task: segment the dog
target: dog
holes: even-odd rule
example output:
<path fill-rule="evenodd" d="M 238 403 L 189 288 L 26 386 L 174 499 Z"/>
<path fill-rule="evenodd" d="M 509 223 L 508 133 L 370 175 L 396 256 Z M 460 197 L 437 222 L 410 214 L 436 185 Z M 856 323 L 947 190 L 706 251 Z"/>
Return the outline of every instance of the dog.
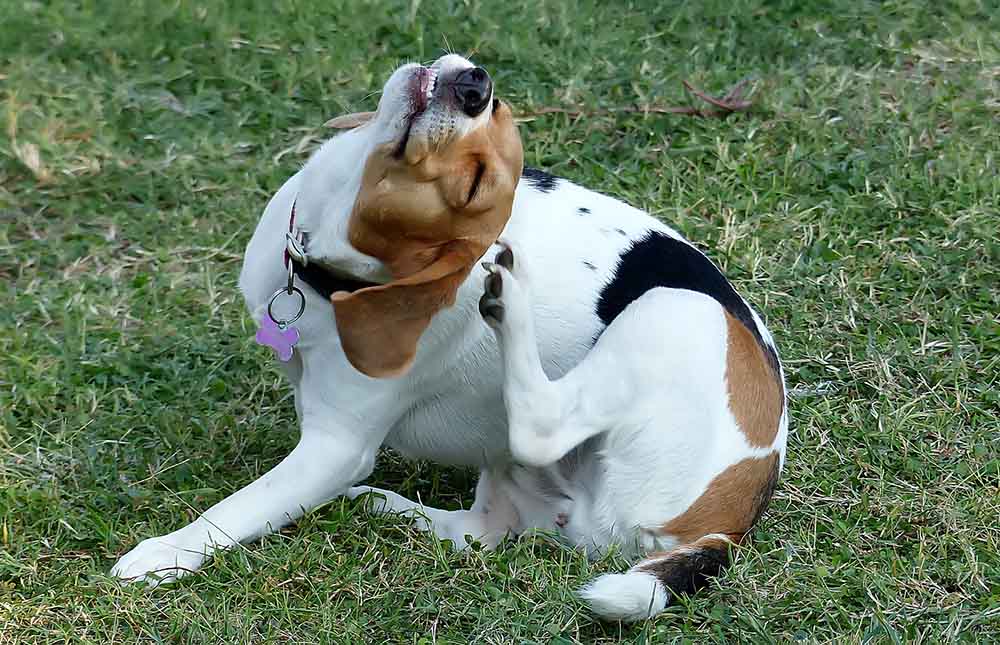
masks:
<path fill-rule="evenodd" d="M 492 549 L 508 536 L 544 529 L 595 557 L 613 546 L 637 562 L 627 572 L 601 575 L 579 591 L 582 597 L 602 619 L 634 621 L 656 615 L 675 594 L 694 591 L 722 570 L 768 505 L 784 461 L 788 425 L 784 377 L 773 339 L 760 317 L 705 255 L 664 223 L 622 202 L 524 165 L 521 143 L 509 105 L 495 98 L 489 74 L 458 55 L 446 55 L 430 66 L 403 64 L 386 82 L 377 111 L 333 120 L 346 130 L 329 140 L 272 197 L 247 248 L 239 284 L 252 315 L 287 344 L 277 351 L 294 392 L 302 439 L 276 467 L 175 532 L 143 541 L 114 565 L 114 576 L 156 586 L 198 569 L 213 552 L 271 532 L 336 496 L 366 497 L 371 510 L 409 515 L 418 527 L 465 549 L 471 538 Z M 468 510 L 446 511 L 424 506 L 391 491 L 358 484 L 372 473 L 377 451 L 384 444 L 409 457 L 480 468 L 474 503 Z"/>

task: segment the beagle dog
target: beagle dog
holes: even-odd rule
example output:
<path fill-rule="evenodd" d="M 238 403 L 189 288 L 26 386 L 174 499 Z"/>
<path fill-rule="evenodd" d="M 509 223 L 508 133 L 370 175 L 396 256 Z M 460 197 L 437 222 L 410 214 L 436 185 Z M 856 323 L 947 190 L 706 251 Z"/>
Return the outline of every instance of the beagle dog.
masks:
<path fill-rule="evenodd" d="M 142 541 L 113 567 L 114 576 L 155 585 L 198 569 L 214 552 L 271 532 L 336 496 L 365 497 L 374 511 L 410 515 L 418 526 L 463 549 L 471 537 L 490 549 L 506 537 L 535 529 L 550 531 L 594 556 L 613 546 L 638 561 L 627 573 L 602 575 L 581 590 L 581 595 L 602 619 L 639 620 L 660 612 L 674 594 L 693 591 L 721 570 L 766 508 L 784 461 L 787 427 L 784 379 L 774 343 L 761 318 L 707 258 L 672 228 L 636 208 L 522 164 L 522 147 L 509 106 L 495 98 L 489 74 L 462 57 L 448 54 L 429 67 L 409 63 L 396 70 L 386 83 L 376 112 L 339 118 L 332 125 L 349 128 L 326 143 L 272 197 L 247 249 L 239 285 L 267 343 L 274 346 L 293 389 L 301 440 L 280 464 L 176 532 Z M 391 491 L 356 485 L 370 475 L 383 443 L 408 456 L 481 469 L 472 507 L 448 512 L 424 506 Z"/>

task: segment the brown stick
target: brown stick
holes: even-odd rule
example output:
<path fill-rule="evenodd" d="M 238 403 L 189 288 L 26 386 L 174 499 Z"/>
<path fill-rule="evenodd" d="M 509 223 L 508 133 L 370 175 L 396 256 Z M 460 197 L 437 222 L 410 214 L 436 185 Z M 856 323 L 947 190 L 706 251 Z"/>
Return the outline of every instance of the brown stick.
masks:
<path fill-rule="evenodd" d="M 694 87 L 686 80 L 682 81 L 683 85 L 690 93 L 704 101 L 722 110 L 727 114 L 736 111 L 749 109 L 751 102 L 742 100 L 743 90 L 748 81 L 745 79 L 732 87 L 723 98 L 719 99 L 708 95 L 704 92 Z"/>
<path fill-rule="evenodd" d="M 690 94 L 718 109 L 716 110 L 706 110 L 691 106 L 628 106 L 587 110 L 571 108 L 545 107 L 519 115 L 520 118 L 555 114 L 565 114 L 573 118 L 584 116 L 605 116 L 618 113 L 665 114 L 680 114 L 706 118 L 711 117 L 724 118 L 734 112 L 748 110 L 752 105 L 752 101 L 744 100 L 745 91 L 751 79 L 744 79 L 731 87 L 722 98 L 713 97 L 692 85 L 686 80 L 682 80 L 682 84 Z"/>

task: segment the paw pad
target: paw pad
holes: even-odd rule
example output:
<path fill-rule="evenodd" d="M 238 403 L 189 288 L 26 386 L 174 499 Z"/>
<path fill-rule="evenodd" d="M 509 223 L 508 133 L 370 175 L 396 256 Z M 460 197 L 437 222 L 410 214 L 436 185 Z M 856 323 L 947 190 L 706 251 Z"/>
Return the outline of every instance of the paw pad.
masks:
<path fill-rule="evenodd" d="M 495 263 L 501 265 L 509 271 L 513 271 L 514 265 L 514 257 L 512 249 L 504 243 L 498 243 L 503 246 L 503 250 L 498 253 L 495 258 Z"/>
<path fill-rule="evenodd" d="M 501 300 L 503 292 L 503 277 L 499 267 L 512 271 L 514 266 L 514 255 L 510 246 L 503 242 L 497 242 L 503 248 L 495 257 L 493 262 L 483 262 L 482 266 L 488 272 L 484 282 L 484 293 L 479 302 L 479 310 L 481 315 L 488 324 L 498 325 L 504 321 L 504 306 Z"/>

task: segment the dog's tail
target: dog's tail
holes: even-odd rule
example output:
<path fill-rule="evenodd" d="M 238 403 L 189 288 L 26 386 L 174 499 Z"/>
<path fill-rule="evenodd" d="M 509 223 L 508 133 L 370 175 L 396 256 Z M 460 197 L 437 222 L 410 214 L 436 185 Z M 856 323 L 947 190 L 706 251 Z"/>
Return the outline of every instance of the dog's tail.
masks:
<path fill-rule="evenodd" d="M 672 596 L 682 593 L 692 593 L 705 586 L 710 578 L 718 575 L 731 561 L 731 548 L 741 541 L 743 534 L 709 534 L 690 544 L 679 546 L 669 551 L 651 554 L 623 574 L 606 574 L 597 578 L 580 590 L 580 595 L 589 605 L 594 613 L 605 620 L 638 621 L 654 616 L 664 609 Z"/>

